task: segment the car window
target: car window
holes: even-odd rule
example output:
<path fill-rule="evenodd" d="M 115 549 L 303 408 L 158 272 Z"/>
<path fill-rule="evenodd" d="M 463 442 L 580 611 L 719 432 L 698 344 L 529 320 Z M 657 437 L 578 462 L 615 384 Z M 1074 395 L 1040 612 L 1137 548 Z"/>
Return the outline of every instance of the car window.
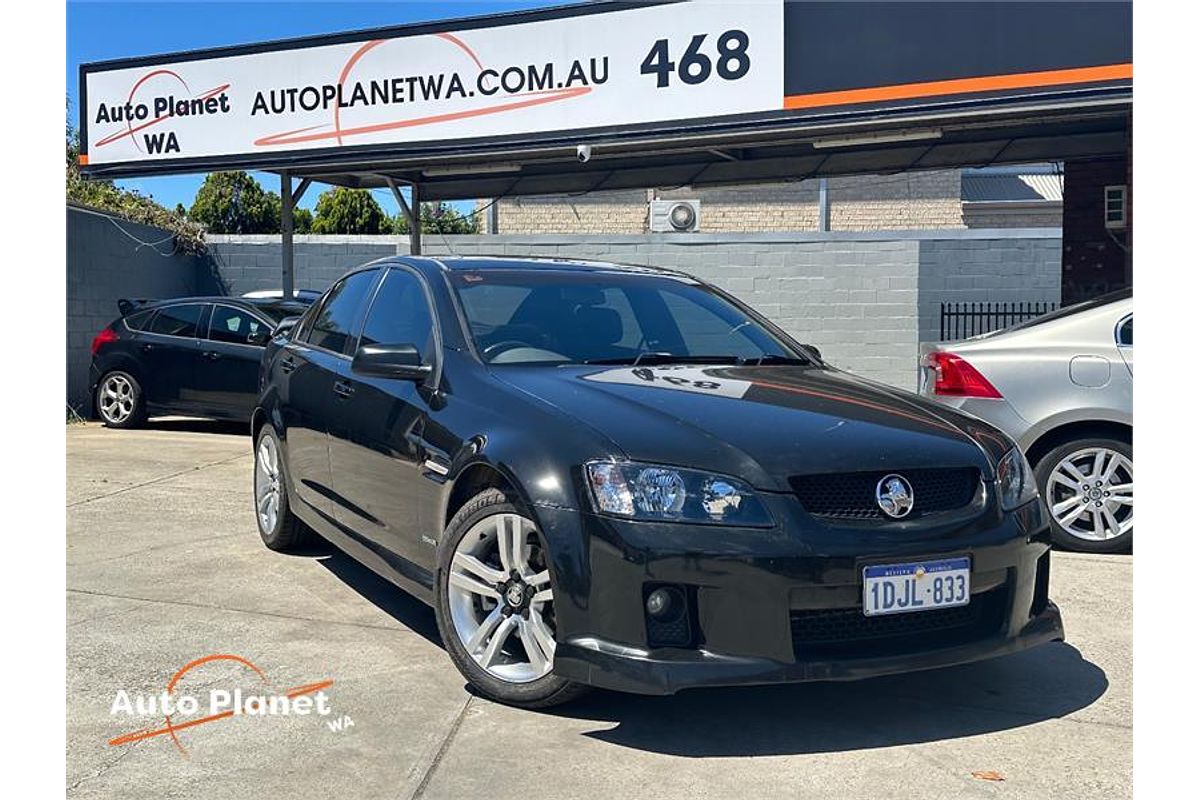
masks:
<path fill-rule="evenodd" d="M 347 354 L 361 315 L 365 299 L 377 276 L 377 269 L 354 273 L 342 279 L 327 295 L 321 307 L 314 316 L 307 338 L 308 344 L 338 353 Z"/>
<path fill-rule="evenodd" d="M 377 344 L 414 344 L 427 364 L 432 359 L 434 346 L 433 321 L 426 294 L 421 279 L 405 270 L 393 269 L 388 272 L 373 301 L 367 315 L 360 341 L 360 345 Z"/>
<path fill-rule="evenodd" d="M 198 337 L 198 325 L 204 309 L 204 304 L 182 304 L 159 308 L 149 328 L 149 332 L 159 334 L 193 338 Z"/>
<path fill-rule="evenodd" d="M 251 343 L 250 338 L 258 334 L 270 332 L 266 323 L 245 311 L 222 305 L 215 305 L 213 311 L 209 329 L 208 339 L 215 341 L 243 344 Z"/>
<path fill-rule="evenodd" d="M 127 328 L 139 331 L 144 329 L 154 312 L 153 308 L 131 314 L 124 318 L 124 322 Z"/>
<path fill-rule="evenodd" d="M 1118 328 L 1117 335 L 1117 344 L 1123 346 L 1133 346 L 1133 318 L 1130 316 L 1121 322 Z"/>
<path fill-rule="evenodd" d="M 477 349 L 488 363 L 540 363 L 591 362 L 633 359 L 645 354 L 756 359 L 768 356 L 803 358 L 747 314 L 704 285 L 671 277 L 584 272 L 483 270 L 453 274 L 452 281 Z"/>

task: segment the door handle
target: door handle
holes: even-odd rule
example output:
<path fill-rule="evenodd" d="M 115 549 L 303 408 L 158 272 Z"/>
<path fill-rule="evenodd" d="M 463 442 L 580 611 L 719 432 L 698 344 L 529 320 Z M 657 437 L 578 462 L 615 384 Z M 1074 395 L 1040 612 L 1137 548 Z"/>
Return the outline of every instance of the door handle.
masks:
<path fill-rule="evenodd" d="M 220 359 L 222 357 L 220 353 L 213 351 L 206 351 L 202 353 L 203 357 L 211 361 L 215 361 Z"/>
<path fill-rule="evenodd" d="M 146 343 L 141 345 L 142 352 L 148 353 L 154 350 L 154 345 L 150 343 Z"/>
<path fill-rule="evenodd" d="M 333 389 L 336 395 L 342 398 L 348 398 L 353 394 L 354 390 L 353 386 L 348 382 L 340 380 L 335 383 Z"/>
<path fill-rule="evenodd" d="M 289 356 L 282 359 L 279 364 L 281 372 L 288 374 L 295 370 L 297 366 L 296 361 L 291 357 Z"/>

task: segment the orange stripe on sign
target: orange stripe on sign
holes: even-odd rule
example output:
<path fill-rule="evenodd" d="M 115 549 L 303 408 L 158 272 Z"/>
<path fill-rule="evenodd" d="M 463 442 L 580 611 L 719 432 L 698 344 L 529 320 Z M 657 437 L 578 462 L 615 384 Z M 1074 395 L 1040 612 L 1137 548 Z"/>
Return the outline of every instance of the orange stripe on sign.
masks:
<path fill-rule="evenodd" d="M 78 161 L 80 165 L 87 165 L 88 161 L 88 156 L 84 153 L 80 153 L 78 156 Z"/>
<path fill-rule="evenodd" d="M 788 96 L 784 97 L 784 108 L 789 110 L 961 94 L 977 93 L 1001 90 L 1022 89 L 1110 80 L 1133 79 L 1132 63 L 1099 66 L 947 80 Z"/>

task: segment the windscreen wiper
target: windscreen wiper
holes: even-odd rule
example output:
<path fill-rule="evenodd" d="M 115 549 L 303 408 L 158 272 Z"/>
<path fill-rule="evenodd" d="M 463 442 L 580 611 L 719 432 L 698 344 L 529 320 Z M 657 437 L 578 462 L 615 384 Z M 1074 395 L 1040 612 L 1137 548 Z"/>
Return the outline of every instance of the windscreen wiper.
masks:
<path fill-rule="evenodd" d="M 645 365 L 681 364 L 737 364 L 741 362 L 737 356 L 717 355 L 685 355 L 660 352 L 643 352 L 634 357 L 620 357 L 585 360 L 581 363 L 588 365 L 630 365 L 634 366 Z"/>
<path fill-rule="evenodd" d="M 770 354 L 755 358 L 746 358 L 740 362 L 746 365 L 760 366 L 767 365 L 803 365 L 808 366 L 813 364 L 812 360 L 807 358 L 774 354 Z"/>

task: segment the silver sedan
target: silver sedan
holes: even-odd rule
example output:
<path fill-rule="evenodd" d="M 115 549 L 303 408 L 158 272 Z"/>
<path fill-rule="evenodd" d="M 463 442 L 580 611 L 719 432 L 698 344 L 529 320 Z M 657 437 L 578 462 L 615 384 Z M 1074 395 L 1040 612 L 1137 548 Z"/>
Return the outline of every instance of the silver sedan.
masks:
<path fill-rule="evenodd" d="M 1063 309 L 1007 329 L 961 341 L 932 346 L 922 355 L 921 393 L 994 424 L 1016 440 L 1033 466 L 1038 488 L 1051 513 L 1056 543 L 1074 550 L 1101 552 L 1123 551 L 1133 543 L 1132 414 L 1133 327 L 1132 294 L 1127 290 Z"/>

